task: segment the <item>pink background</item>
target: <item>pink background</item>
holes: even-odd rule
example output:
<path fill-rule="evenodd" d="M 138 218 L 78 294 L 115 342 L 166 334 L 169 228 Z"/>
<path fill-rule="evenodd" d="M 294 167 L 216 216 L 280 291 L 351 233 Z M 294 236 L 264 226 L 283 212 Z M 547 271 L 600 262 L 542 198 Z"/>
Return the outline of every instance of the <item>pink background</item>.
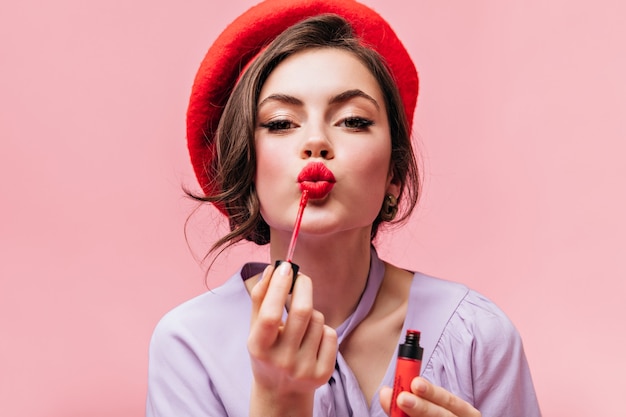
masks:
<path fill-rule="evenodd" d="M 252 0 L 209 1 L 25 0 L 0 4 L 0 210 L 0 416 L 142 416 L 146 389 L 147 345 L 154 324 L 171 307 L 205 290 L 203 270 L 188 251 L 182 225 L 194 206 L 182 196 L 181 185 L 195 185 L 185 150 L 184 116 L 192 78 L 209 44 L 231 19 L 256 2 Z M 422 85 L 415 125 L 425 177 L 425 190 L 419 210 L 407 228 L 383 239 L 380 252 L 402 266 L 465 282 L 495 300 L 510 316 L 522 334 L 545 416 L 623 416 L 626 297 L 626 195 L 626 140 L 626 54 L 626 3 L 619 0 L 501 2 L 365 0 L 391 22 L 418 64 Z M 210 211 L 194 218 L 190 240 L 196 253 L 202 253 L 215 237 Z M 243 247 L 220 259 L 208 284 L 215 285 L 244 260 L 264 257 Z"/>

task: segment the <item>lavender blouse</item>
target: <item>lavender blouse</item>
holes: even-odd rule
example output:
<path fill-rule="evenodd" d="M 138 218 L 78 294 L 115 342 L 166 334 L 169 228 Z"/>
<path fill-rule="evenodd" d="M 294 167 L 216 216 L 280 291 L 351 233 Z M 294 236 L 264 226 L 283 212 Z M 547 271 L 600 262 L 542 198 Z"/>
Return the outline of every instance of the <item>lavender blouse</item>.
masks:
<path fill-rule="evenodd" d="M 165 315 L 156 327 L 150 344 L 148 391 L 146 417 L 249 417 L 249 403 L 252 375 L 246 345 L 250 323 L 251 302 L 243 281 L 264 270 L 265 264 L 250 263 L 219 287 L 184 303 Z M 420 343 L 424 348 L 422 376 L 473 404 L 486 417 L 538 417 L 540 413 L 520 336 L 505 314 L 486 298 L 462 285 L 415 273 L 401 340 L 409 328 L 420 330 L 422 334 Z M 316 390 L 313 416 L 317 417 L 386 416 L 377 397 L 368 405 L 350 368 L 338 351 L 335 372 L 328 383 Z M 384 265 L 372 248 L 371 268 L 365 291 L 355 311 L 337 330 L 340 343 L 365 317 L 371 309 L 384 274 Z M 392 386 L 395 367 L 395 358 L 388 366 L 382 385 Z"/>

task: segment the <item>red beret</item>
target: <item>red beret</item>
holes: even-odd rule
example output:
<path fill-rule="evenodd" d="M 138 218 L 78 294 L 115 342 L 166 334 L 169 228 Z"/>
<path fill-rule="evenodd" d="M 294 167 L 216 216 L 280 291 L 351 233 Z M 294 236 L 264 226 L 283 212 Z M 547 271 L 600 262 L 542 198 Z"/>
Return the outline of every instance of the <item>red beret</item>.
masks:
<path fill-rule="evenodd" d="M 259 51 L 284 30 L 300 21 L 313 16 L 326 13 L 338 14 L 349 22 L 362 43 L 374 49 L 383 56 L 398 86 L 410 128 L 412 122 L 418 91 L 418 78 L 415 66 L 403 45 L 387 22 L 376 12 L 364 5 L 352 0 L 267 0 L 251 8 L 232 22 L 219 36 L 210 48 L 200 66 L 193 85 L 187 113 L 187 128 L 188 148 L 196 176 L 205 194 L 212 195 L 216 190 L 212 188 L 206 169 L 214 154 L 214 136 L 224 107 L 243 69 L 255 58 Z"/>

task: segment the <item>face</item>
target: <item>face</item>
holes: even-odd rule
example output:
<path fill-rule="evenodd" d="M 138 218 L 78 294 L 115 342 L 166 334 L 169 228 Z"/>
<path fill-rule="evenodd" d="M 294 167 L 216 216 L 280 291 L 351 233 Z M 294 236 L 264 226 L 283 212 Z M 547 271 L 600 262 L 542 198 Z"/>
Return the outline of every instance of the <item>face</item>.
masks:
<path fill-rule="evenodd" d="M 353 230 L 369 236 L 371 225 L 379 211 L 385 194 L 389 192 L 397 196 L 399 191 L 392 179 L 390 167 L 391 139 L 384 98 L 376 80 L 366 67 L 351 53 L 337 49 L 319 48 L 300 52 L 289 57 L 276 67 L 265 82 L 259 97 L 255 140 L 257 160 L 256 187 L 263 217 L 270 227 L 272 238 L 291 233 L 298 208 L 302 187 L 311 189 L 309 202 L 303 216 L 300 235 L 325 235 Z M 319 174 L 321 165 L 328 169 L 325 174 Z M 303 175 L 310 178 L 302 185 Z M 319 168 L 311 173 L 310 166 Z M 327 182 L 315 183 L 316 179 Z"/>

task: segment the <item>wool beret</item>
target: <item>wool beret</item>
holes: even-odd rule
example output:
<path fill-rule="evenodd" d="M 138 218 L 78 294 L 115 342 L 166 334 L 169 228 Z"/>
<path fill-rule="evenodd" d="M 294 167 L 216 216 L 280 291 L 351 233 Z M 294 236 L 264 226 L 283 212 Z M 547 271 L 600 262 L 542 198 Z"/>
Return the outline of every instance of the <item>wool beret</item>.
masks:
<path fill-rule="evenodd" d="M 307 18 L 326 13 L 337 14 L 349 22 L 361 43 L 375 50 L 384 58 L 399 89 L 408 122 L 411 128 L 418 91 L 418 78 L 415 66 L 408 53 L 389 24 L 380 15 L 370 8 L 353 0 L 266 0 L 252 7 L 233 21 L 216 39 L 205 56 L 195 77 L 187 112 L 187 136 L 188 148 L 195 174 L 204 193 L 209 196 L 218 191 L 210 179 L 206 168 L 215 155 L 214 136 L 225 105 L 242 71 L 268 43 L 287 28 Z"/>

